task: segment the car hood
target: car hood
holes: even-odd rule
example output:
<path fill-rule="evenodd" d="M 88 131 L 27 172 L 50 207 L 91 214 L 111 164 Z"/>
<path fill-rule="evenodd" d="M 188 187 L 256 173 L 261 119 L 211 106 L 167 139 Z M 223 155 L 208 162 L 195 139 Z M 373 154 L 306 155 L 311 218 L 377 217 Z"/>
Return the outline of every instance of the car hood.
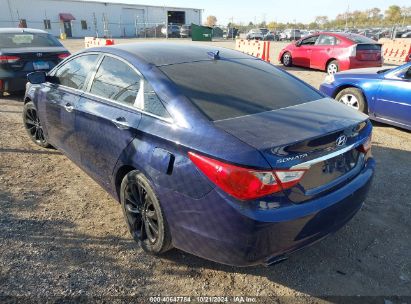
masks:
<path fill-rule="evenodd" d="M 365 74 L 370 75 L 375 75 L 379 73 L 377 72 L 384 70 L 391 69 L 394 67 L 390 66 L 381 66 L 383 67 L 364 68 L 347 70 L 345 71 L 338 72 L 336 75 L 344 75 L 348 74 L 353 75 L 361 75 Z"/>

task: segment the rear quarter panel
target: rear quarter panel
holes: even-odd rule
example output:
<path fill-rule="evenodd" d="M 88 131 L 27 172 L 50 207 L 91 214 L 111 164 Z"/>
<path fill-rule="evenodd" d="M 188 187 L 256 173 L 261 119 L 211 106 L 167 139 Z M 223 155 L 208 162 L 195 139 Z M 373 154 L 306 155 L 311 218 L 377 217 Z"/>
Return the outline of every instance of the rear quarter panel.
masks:
<path fill-rule="evenodd" d="M 333 51 L 331 54 L 331 57 L 336 59 L 339 63 L 340 72 L 341 71 L 349 69 L 349 48 L 352 44 L 347 43 L 342 41 L 341 44 L 334 46 Z M 324 63 L 324 70 L 326 67 L 328 61 Z"/>

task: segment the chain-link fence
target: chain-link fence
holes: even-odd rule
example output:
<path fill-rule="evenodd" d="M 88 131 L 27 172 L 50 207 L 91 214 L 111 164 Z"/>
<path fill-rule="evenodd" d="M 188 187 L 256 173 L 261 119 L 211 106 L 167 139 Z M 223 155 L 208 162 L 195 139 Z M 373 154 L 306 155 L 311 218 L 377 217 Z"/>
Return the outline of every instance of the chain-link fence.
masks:
<path fill-rule="evenodd" d="M 96 37 L 117 38 L 121 37 L 128 38 L 191 38 L 191 30 L 186 24 L 182 30 L 182 25 L 169 23 L 167 28 L 166 22 L 139 22 L 137 17 L 134 22 L 126 22 L 121 20 L 117 21 L 110 20 L 104 15 L 97 19 L 94 14 L 87 20 L 58 21 L 47 19 L 42 20 L 22 19 L 16 21 L 0 20 L 0 27 L 24 27 L 40 29 L 47 31 L 55 36 L 59 36 L 64 33 L 67 37 L 84 37 L 89 36 Z M 234 39 L 238 36 L 239 32 L 238 28 L 229 27 L 222 25 L 215 25 L 212 30 L 213 40 L 221 40 Z"/>

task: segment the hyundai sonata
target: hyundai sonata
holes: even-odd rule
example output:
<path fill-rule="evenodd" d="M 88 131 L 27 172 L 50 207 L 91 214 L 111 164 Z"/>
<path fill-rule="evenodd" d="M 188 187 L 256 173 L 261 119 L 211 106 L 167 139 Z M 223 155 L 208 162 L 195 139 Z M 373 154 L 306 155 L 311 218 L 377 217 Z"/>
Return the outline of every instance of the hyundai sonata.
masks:
<path fill-rule="evenodd" d="M 364 201 L 374 172 L 374 161 L 370 153 L 372 127 L 367 116 L 332 100 L 303 82 L 268 63 L 239 52 L 222 48 L 161 43 L 137 43 L 85 50 L 68 58 L 47 74 L 39 71 L 29 75 L 23 116 L 24 124 L 31 139 L 42 147 L 53 146 L 62 151 L 121 203 L 125 219 L 132 236 L 148 252 L 158 254 L 175 247 L 198 256 L 222 263 L 240 266 L 275 263 L 294 251 L 312 243 L 337 230 L 353 217 Z"/>

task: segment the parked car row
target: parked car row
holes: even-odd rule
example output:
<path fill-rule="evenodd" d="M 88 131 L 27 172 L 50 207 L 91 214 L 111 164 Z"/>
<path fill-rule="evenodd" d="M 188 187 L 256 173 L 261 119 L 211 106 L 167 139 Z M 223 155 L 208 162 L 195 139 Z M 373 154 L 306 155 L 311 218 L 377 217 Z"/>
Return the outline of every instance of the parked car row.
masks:
<path fill-rule="evenodd" d="M 297 40 L 304 36 L 302 36 L 302 31 L 298 30 L 291 30 L 291 29 L 283 31 L 271 31 L 265 28 L 260 28 L 256 29 L 251 29 L 246 35 L 246 39 L 253 40 L 279 41 L 290 40 L 288 41 Z M 309 33 L 307 32 L 303 32 L 307 34 Z"/>
<path fill-rule="evenodd" d="M 161 29 L 161 33 L 165 36 L 167 36 L 171 38 L 186 38 L 191 37 L 191 25 L 181 25 L 171 24 L 167 26 L 167 30 L 165 26 L 164 25 Z"/>

